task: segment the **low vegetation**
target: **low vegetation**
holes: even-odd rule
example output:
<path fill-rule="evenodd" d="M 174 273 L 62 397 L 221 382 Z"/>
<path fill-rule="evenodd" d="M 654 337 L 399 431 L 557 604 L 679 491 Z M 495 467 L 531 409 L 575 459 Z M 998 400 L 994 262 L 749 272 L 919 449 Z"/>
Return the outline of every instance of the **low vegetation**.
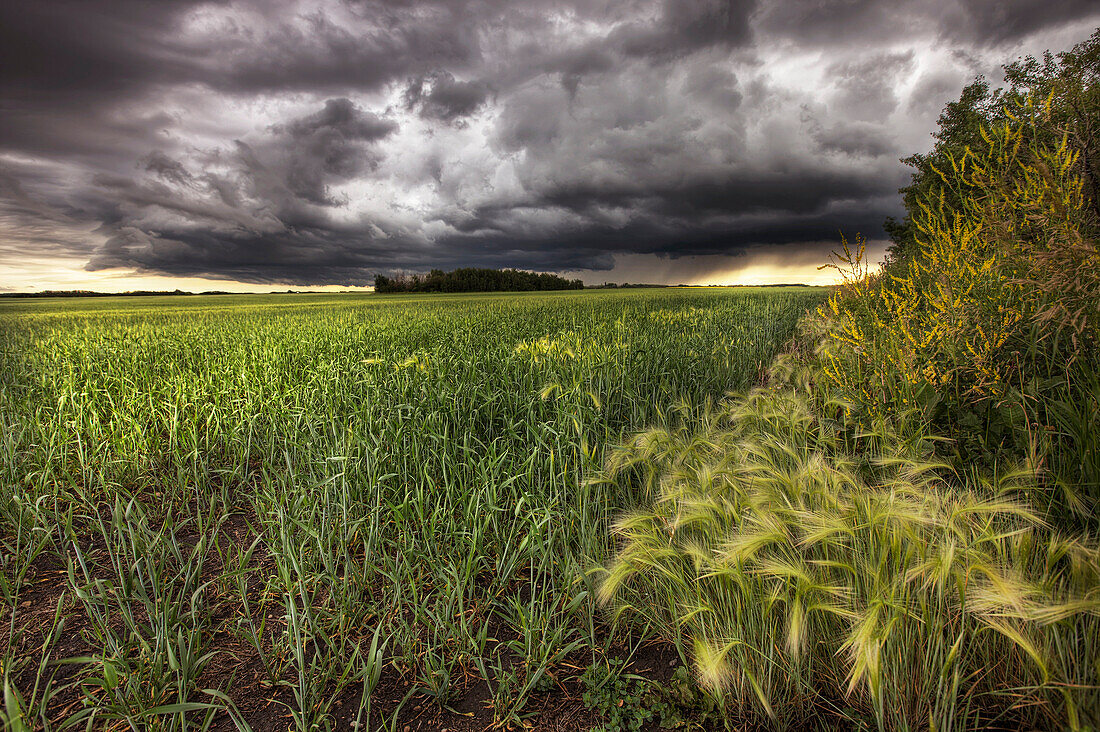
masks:
<path fill-rule="evenodd" d="M 567 703 L 584 713 L 582 676 L 591 665 L 629 657 L 642 638 L 608 626 L 594 599 L 589 568 L 607 556 L 609 517 L 630 499 L 612 486 L 583 483 L 625 433 L 700 410 L 729 389 L 748 389 L 791 335 L 801 314 L 824 299 L 823 289 L 641 290 L 497 296 L 282 295 L 36 301 L 4 304 L 0 380 L 0 536 L 3 559 L 0 658 L 7 724 L 52 729 L 82 727 L 291 729 L 348 729 L 353 720 L 372 728 L 475 729 L 536 719 Z"/>

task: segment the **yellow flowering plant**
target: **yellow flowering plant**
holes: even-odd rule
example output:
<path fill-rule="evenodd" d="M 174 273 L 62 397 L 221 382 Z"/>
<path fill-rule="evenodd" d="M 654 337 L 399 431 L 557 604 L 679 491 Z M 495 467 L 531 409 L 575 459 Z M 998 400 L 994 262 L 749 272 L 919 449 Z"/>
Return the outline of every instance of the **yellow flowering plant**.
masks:
<path fill-rule="evenodd" d="M 866 263 L 864 240 L 844 241 L 834 266 L 843 274 L 843 283 L 818 312 L 821 343 L 816 354 L 825 380 L 853 404 L 852 417 L 866 427 L 888 416 L 916 410 L 942 434 L 956 434 L 954 444 L 961 458 L 993 460 L 1004 454 L 1040 456 L 1057 438 L 1048 407 L 1051 389 L 1072 388 L 1076 365 L 1084 368 L 1096 353 L 1100 310 L 1100 257 L 1091 230 L 1080 157 L 1065 136 L 1052 145 L 1034 131 L 1049 118 L 1049 104 L 1027 100 L 1007 113 L 1009 122 L 982 132 L 984 148 L 970 149 L 939 173 L 943 183 L 938 195 L 925 196 L 912 216 L 919 254 L 874 273 Z M 954 188 L 972 193 L 964 196 L 947 195 Z"/>

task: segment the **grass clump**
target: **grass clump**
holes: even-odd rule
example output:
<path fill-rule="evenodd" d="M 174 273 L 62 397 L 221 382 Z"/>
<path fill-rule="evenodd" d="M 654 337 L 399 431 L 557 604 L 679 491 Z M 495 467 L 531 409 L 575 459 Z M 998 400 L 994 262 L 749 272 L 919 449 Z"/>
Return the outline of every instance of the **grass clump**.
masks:
<path fill-rule="evenodd" d="M 790 727 L 824 711 L 854 708 L 884 728 L 953 727 L 1004 722 L 1040 724 L 1046 718 L 1097 721 L 1096 638 L 1100 632 L 1100 556 L 1090 542 L 1056 534 L 1020 495 L 1024 484 L 1019 472 L 972 480 L 935 458 L 930 440 L 905 440 L 889 432 L 857 437 L 843 422 L 843 408 L 788 390 L 762 390 L 713 410 L 697 427 L 645 432 L 613 458 L 606 479 L 631 482 L 649 498 L 645 506 L 620 518 L 613 529 L 621 545 L 600 587 L 602 599 L 656 624 L 664 635 L 692 654 L 699 682 L 723 699 L 729 717 Z"/>

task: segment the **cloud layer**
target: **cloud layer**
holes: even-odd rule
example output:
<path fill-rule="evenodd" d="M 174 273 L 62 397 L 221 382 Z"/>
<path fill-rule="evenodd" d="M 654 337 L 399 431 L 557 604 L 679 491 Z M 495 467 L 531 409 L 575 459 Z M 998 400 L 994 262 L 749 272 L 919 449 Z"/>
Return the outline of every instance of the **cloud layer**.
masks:
<path fill-rule="evenodd" d="M 644 256 L 708 262 L 743 253 L 798 259 L 827 251 L 841 231 L 880 236 L 883 217 L 898 213 L 896 190 L 908 177 L 897 158 L 925 148 L 939 110 L 975 72 L 995 75 L 999 64 L 1021 53 L 1065 46 L 1088 35 L 1100 14 L 1089 0 L 810 0 L 478 0 L 56 0 L 0 6 L 0 262 L 78 260 L 87 268 L 290 284 L 367 284 L 378 271 L 465 266 L 507 266 L 556 271 L 601 271 Z"/>

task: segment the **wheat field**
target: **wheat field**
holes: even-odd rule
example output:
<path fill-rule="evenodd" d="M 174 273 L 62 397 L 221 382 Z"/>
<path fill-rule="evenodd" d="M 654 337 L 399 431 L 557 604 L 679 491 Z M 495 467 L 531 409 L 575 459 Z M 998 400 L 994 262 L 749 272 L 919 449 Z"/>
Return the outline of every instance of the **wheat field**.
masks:
<path fill-rule="evenodd" d="M 671 425 L 705 411 L 709 402 L 756 384 L 803 314 L 827 294 L 815 288 L 685 289 L 442 296 L 296 295 L 63 299 L 0 303 L 3 356 L 0 386 L 0 534 L 3 544 L 0 647 L 6 719 L 13 728 L 181 729 L 478 728 L 537 721 L 552 699 L 575 699 L 598 669 L 612 669 L 649 637 L 644 626 L 618 624 L 597 604 L 595 568 L 610 556 L 610 521 L 637 498 L 627 489 L 593 479 L 610 448 L 638 429 Z"/>

